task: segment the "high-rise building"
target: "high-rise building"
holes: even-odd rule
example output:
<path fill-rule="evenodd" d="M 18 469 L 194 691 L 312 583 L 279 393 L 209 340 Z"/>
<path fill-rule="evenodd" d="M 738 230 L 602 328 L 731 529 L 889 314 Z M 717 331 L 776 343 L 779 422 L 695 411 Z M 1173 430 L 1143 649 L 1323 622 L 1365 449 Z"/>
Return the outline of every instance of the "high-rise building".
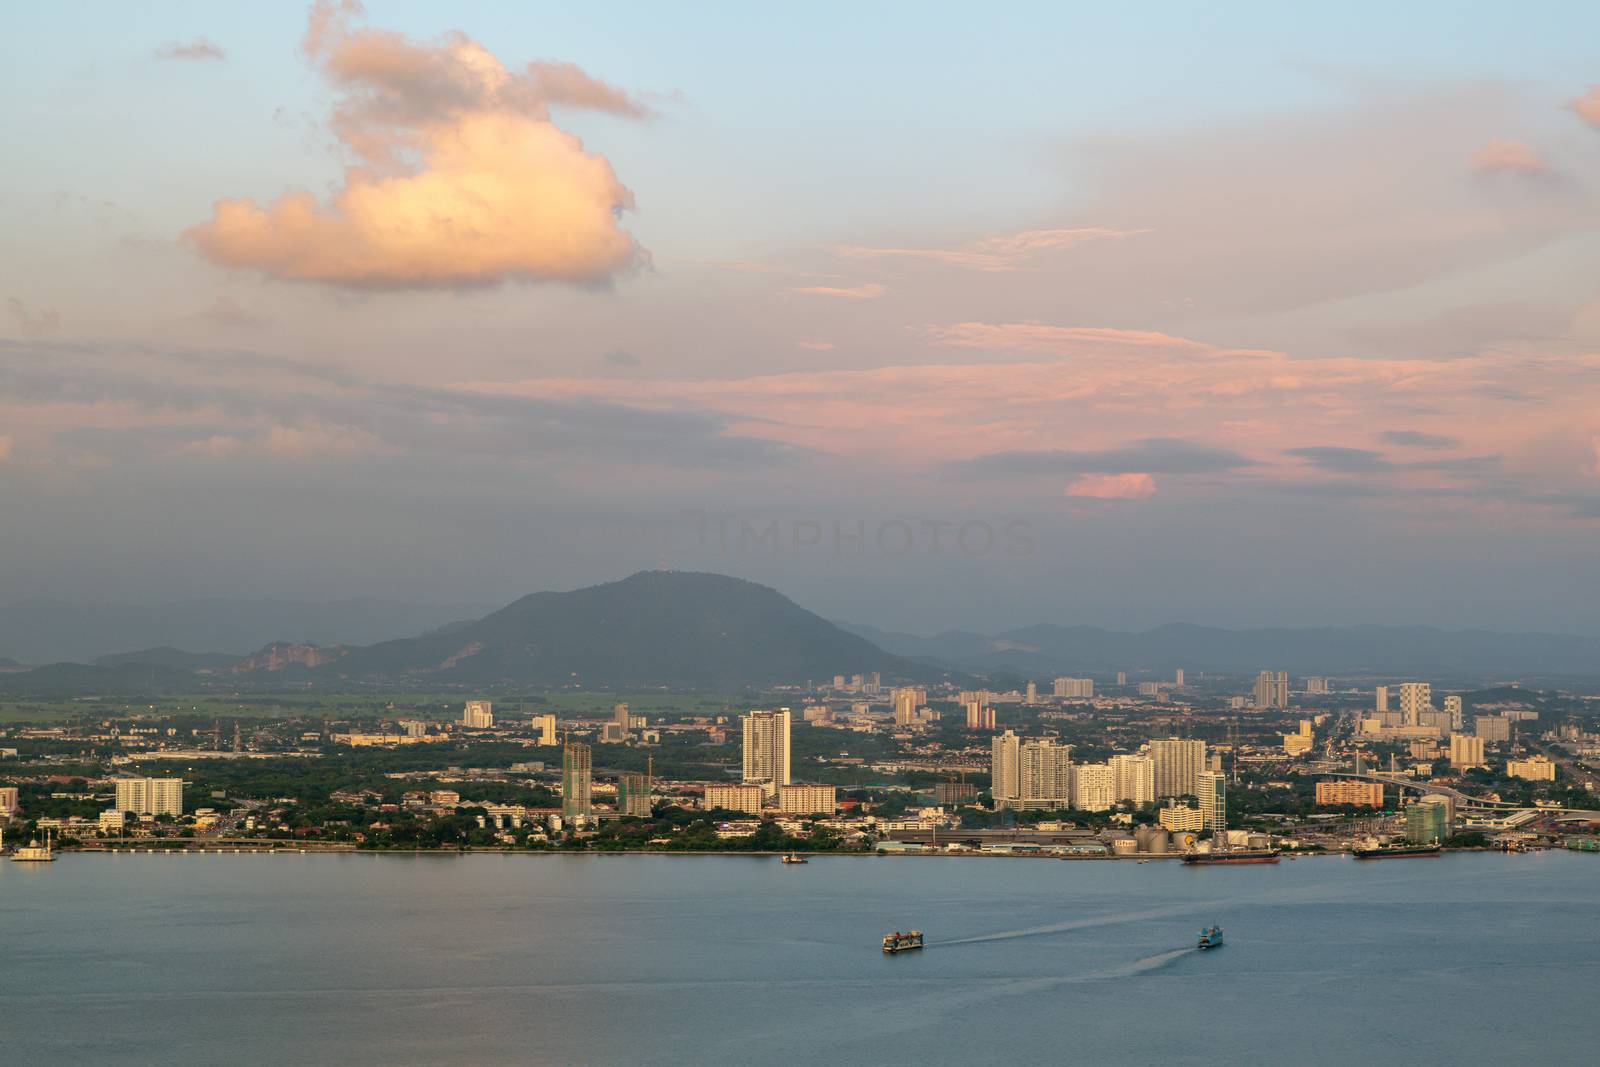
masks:
<path fill-rule="evenodd" d="M 1116 773 L 1109 764 L 1081 764 L 1072 767 L 1071 804 L 1073 808 L 1091 811 L 1102 811 L 1117 804 L 1116 789 Z"/>
<path fill-rule="evenodd" d="M 1119 671 L 1116 675 L 1116 684 L 1120 687 L 1125 687 L 1128 681 L 1128 677 L 1126 671 Z"/>
<path fill-rule="evenodd" d="M 562 802 L 562 813 L 564 818 L 586 817 L 592 813 L 592 753 L 589 744 L 568 740 L 563 749 Z"/>
<path fill-rule="evenodd" d="M 1453 768 L 1459 770 L 1485 766 L 1485 740 L 1481 737 L 1453 732 L 1450 736 L 1449 760 Z"/>
<path fill-rule="evenodd" d="M 1006 730 L 1003 734 L 995 737 L 991 745 L 991 795 L 997 808 L 1007 806 L 1021 798 L 1020 750 L 1021 740 L 1012 730 Z"/>
<path fill-rule="evenodd" d="M 616 727 L 621 739 L 625 739 L 631 734 L 633 722 L 628 703 L 618 703 L 613 706 L 612 713 L 612 720 Z"/>
<path fill-rule="evenodd" d="M 1421 682 L 1406 682 L 1399 685 L 1399 707 L 1402 725 L 1409 726 L 1422 725 L 1422 716 L 1425 711 L 1433 710 L 1432 705 L 1431 684 Z"/>
<path fill-rule="evenodd" d="M 642 817 L 650 817 L 652 810 L 653 779 L 649 773 L 627 772 L 619 776 L 616 811 L 620 815 Z"/>
<path fill-rule="evenodd" d="M 1123 754 L 1111 756 L 1109 764 L 1114 774 L 1114 799 L 1119 802 L 1128 801 L 1140 806 L 1157 800 L 1155 786 L 1155 760 L 1145 756 Z"/>
<path fill-rule="evenodd" d="M 534 716 L 531 723 L 532 727 L 540 732 L 539 745 L 544 746 L 553 746 L 559 743 L 557 732 L 557 719 L 555 714 L 551 713 Z"/>
<path fill-rule="evenodd" d="M 904 687 L 891 689 L 891 701 L 894 725 L 905 728 L 914 722 L 918 705 L 915 689 Z"/>
<path fill-rule="evenodd" d="M 1313 721 L 1309 719 L 1301 719 L 1297 733 L 1283 735 L 1283 747 L 1287 755 L 1300 755 L 1314 748 L 1315 742 Z"/>
<path fill-rule="evenodd" d="M 769 793 L 791 782 L 790 757 L 790 710 L 784 707 L 776 711 L 753 711 L 743 716 L 743 779 L 746 783 L 764 782 L 769 784 Z"/>
<path fill-rule="evenodd" d="M 1444 797 L 1424 796 L 1406 808 L 1406 837 L 1409 842 L 1422 844 L 1444 842 L 1453 832 L 1450 806 Z"/>
<path fill-rule="evenodd" d="M 1452 695 L 1444 697 L 1444 711 L 1450 718 L 1449 729 L 1460 732 L 1464 727 L 1464 712 L 1462 696 Z"/>
<path fill-rule="evenodd" d="M 996 728 L 997 723 L 995 711 L 993 707 L 984 702 L 975 699 L 966 702 L 964 706 L 967 728 L 978 730 L 992 730 Z"/>
<path fill-rule="evenodd" d="M 1480 715 L 1475 716 L 1474 723 L 1474 732 L 1477 737 L 1488 743 L 1503 743 L 1511 741 L 1511 719 L 1501 716 Z"/>
<path fill-rule="evenodd" d="M 116 780 L 116 797 L 114 810 L 134 813 L 142 816 L 167 814 L 175 817 L 183 815 L 182 780 L 174 778 L 127 778 Z"/>
<path fill-rule="evenodd" d="M 1171 738 L 1151 741 L 1149 747 L 1154 764 L 1154 779 L 1157 798 L 1196 795 L 1199 773 L 1206 767 L 1206 746 L 1204 740 Z"/>
<path fill-rule="evenodd" d="M 1204 828 L 1216 831 L 1226 829 L 1226 775 L 1220 771 L 1200 771 L 1197 777 L 1197 789 L 1196 793 L 1204 819 Z"/>
<path fill-rule="evenodd" d="M 0 813 L 9 814 L 14 813 L 19 810 L 19 788 L 12 786 L 0 787 Z"/>
<path fill-rule="evenodd" d="M 1306 678 L 1306 691 L 1308 694 L 1321 695 L 1329 693 L 1329 683 L 1326 677 L 1311 676 Z"/>
<path fill-rule="evenodd" d="M 1070 806 L 1072 781 L 1071 746 L 1060 744 L 1055 738 L 1029 739 L 1022 744 L 1020 754 L 1020 807 L 1031 808 L 1056 809 Z"/>
<path fill-rule="evenodd" d="M 1254 686 L 1254 705 L 1259 708 L 1283 708 L 1288 706 L 1288 695 L 1289 689 L 1287 672 L 1261 671 Z"/>
<path fill-rule="evenodd" d="M 469 729 L 492 729 L 493 723 L 492 702 L 483 700 L 470 700 L 465 703 L 460 725 Z"/>
<path fill-rule="evenodd" d="M 1180 667 L 1175 670 L 1174 685 L 1182 688 L 1185 684 L 1185 673 L 1184 669 Z"/>
<path fill-rule="evenodd" d="M 1094 694 L 1094 685 L 1092 679 L 1086 678 L 1059 677 L 1054 679 L 1053 686 L 1053 695 L 1060 698 L 1081 699 L 1091 699 Z"/>
<path fill-rule="evenodd" d="M 1380 714 L 1389 712 L 1389 687 L 1385 686 L 1377 686 L 1375 690 L 1374 711 Z"/>
<path fill-rule="evenodd" d="M 1033 681 L 1029 681 L 1026 687 L 1026 691 L 1024 701 L 1026 705 L 1034 705 L 1038 703 L 1038 690 L 1037 683 Z"/>

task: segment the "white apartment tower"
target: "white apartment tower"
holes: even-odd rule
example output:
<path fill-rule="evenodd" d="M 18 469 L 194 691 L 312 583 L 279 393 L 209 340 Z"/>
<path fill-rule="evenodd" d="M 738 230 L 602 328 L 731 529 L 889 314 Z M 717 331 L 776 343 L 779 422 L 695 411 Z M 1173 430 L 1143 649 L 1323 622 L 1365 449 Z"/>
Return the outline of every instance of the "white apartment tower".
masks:
<path fill-rule="evenodd" d="M 183 815 L 182 779 L 133 778 L 116 780 L 116 798 L 114 811 L 131 812 L 142 816 L 167 814 L 175 817 Z"/>
<path fill-rule="evenodd" d="M 1116 773 L 1109 764 L 1081 764 L 1073 767 L 1071 800 L 1072 808 L 1091 811 L 1102 811 L 1112 807 L 1117 803 L 1116 788 Z"/>
<path fill-rule="evenodd" d="M 786 708 L 775 711 L 753 711 L 743 716 L 743 781 L 748 782 L 768 782 L 774 788 L 791 783 L 790 756 L 790 710 Z"/>
<path fill-rule="evenodd" d="M 471 700 L 466 702 L 460 723 L 464 727 L 470 729 L 492 729 L 493 723 L 492 702 L 483 700 Z"/>
<path fill-rule="evenodd" d="M 1007 730 L 1002 734 L 993 738 L 991 748 L 991 795 L 997 808 L 1020 799 L 1020 739 L 1012 730 Z"/>
<path fill-rule="evenodd" d="M 1129 801 L 1137 805 L 1152 803 L 1156 800 L 1155 779 L 1155 761 L 1149 757 L 1136 755 L 1113 755 L 1108 762 L 1114 776 L 1114 797 L 1117 802 Z"/>
<path fill-rule="evenodd" d="M 1259 708 L 1284 708 L 1288 706 L 1289 685 L 1287 672 L 1262 671 L 1258 676 L 1254 689 L 1254 705 Z"/>

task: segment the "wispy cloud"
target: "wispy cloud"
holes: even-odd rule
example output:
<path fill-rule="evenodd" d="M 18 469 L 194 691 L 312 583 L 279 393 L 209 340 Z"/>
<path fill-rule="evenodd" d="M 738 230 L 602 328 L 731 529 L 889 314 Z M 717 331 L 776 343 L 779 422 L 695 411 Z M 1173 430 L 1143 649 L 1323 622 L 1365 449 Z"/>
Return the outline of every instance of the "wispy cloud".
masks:
<path fill-rule="evenodd" d="M 1431 449 L 1439 449 L 1457 447 L 1462 443 L 1455 437 L 1412 430 L 1392 430 L 1383 432 L 1380 437 L 1384 442 L 1398 446 Z"/>
<path fill-rule="evenodd" d="M 1588 93 L 1571 101 L 1570 106 L 1583 120 L 1600 128 L 1600 84 L 1591 87 Z"/>
<path fill-rule="evenodd" d="M 992 236 L 956 249 L 878 247 L 847 245 L 836 248 L 838 254 L 847 258 L 866 259 L 903 259 L 927 261 L 954 267 L 990 272 L 1003 272 L 1021 269 L 1049 253 L 1065 250 L 1088 242 L 1130 237 L 1149 232 L 1143 229 L 1121 229 L 1106 227 L 1085 227 L 1029 230 L 1011 234 Z"/>
<path fill-rule="evenodd" d="M 1531 175 L 1549 174 L 1550 166 L 1541 154 L 1529 144 L 1520 141 L 1496 139 L 1490 142 L 1476 152 L 1471 159 L 1473 168 L 1481 173 L 1509 173 Z"/>
<path fill-rule="evenodd" d="M 186 42 L 168 42 L 158 47 L 154 52 L 154 58 L 161 60 L 221 60 L 225 58 L 224 50 L 217 44 L 205 37 L 198 37 Z"/>
<path fill-rule="evenodd" d="M 798 294 L 838 298 L 852 300 L 876 300 L 887 294 L 889 290 L 884 285 L 873 283 L 852 287 L 831 287 L 823 286 L 801 287 L 790 287 L 787 292 Z"/>

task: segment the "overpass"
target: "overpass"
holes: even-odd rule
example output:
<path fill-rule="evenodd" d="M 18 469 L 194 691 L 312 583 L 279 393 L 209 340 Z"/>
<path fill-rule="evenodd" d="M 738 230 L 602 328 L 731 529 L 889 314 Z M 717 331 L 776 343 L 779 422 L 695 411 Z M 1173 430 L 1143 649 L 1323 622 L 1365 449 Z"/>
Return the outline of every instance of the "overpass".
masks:
<path fill-rule="evenodd" d="M 1475 809 L 1487 812 L 1529 812 L 1537 814 L 1561 814 L 1582 813 L 1589 810 L 1552 807 L 1525 806 L 1510 802 L 1490 800 L 1465 793 L 1455 788 L 1438 783 L 1420 781 L 1404 776 L 1373 772 L 1319 771 L 1322 776 L 1349 778 L 1378 782 L 1401 789 L 1409 789 L 1424 795 L 1442 795 L 1455 799 L 1459 809 Z"/>

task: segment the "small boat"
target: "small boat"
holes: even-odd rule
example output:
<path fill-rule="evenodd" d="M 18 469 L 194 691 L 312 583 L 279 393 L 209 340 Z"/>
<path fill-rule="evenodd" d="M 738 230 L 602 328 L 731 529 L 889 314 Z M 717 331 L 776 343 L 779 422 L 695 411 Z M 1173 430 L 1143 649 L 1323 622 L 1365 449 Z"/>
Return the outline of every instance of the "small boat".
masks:
<path fill-rule="evenodd" d="M 804 864 L 808 862 L 808 859 L 794 852 L 790 852 L 783 855 L 780 861 L 784 864 Z"/>
<path fill-rule="evenodd" d="M 47 862 L 54 861 L 57 857 L 53 850 L 50 832 L 47 828 L 45 842 L 42 846 L 36 838 L 25 846 L 18 846 L 10 857 L 15 862 Z"/>
<path fill-rule="evenodd" d="M 894 954 L 924 947 L 923 934 L 918 930 L 913 930 L 903 933 L 897 931 L 883 937 L 883 953 Z"/>
<path fill-rule="evenodd" d="M 1201 929 L 1196 947 L 1201 950 L 1206 950 L 1222 946 L 1224 942 L 1224 936 L 1223 929 L 1219 926 L 1214 925 Z"/>

